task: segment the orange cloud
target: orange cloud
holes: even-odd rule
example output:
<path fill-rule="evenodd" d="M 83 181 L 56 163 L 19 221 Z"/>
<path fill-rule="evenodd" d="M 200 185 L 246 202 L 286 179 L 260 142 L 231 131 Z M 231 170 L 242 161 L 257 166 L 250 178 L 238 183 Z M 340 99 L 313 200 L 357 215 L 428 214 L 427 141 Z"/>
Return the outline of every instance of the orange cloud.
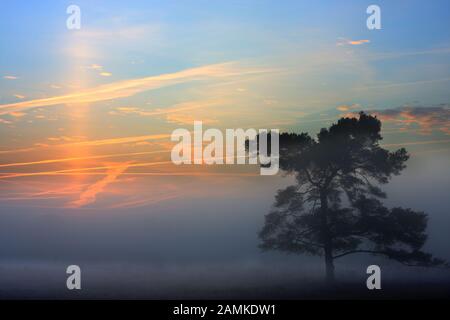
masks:
<path fill-rule="evenodd" d="M 92 88 L 69 94 L 8 104 L 0 105 L 0 115 L 7 113 L 24 110 L 31 108 L 46 106 L 51 106 L 65 104 L 70 104 L 91 103 L 128 97 L 147 90 L 153 90 L 172 85 L 198 80 L 204 80 L 265 72 L 267 70 L 245 69 L 239 67 L 234 63 L 230 62 L 203 66 L 172 73 L 136 79 L 125 80 L 102 85 Z"/>
<path fill-rule="evenodd" d="M 25 116 L 26 114 L 22 112 L 12 112 L 10 113 L 9 114 L 9 115 L 17 118 Z"/>
<path fill-rule="evenodd" d="M 360 45 L 368 43 L 370 43 L 370 40 L 365 39 L 357 40 L 351 40 L 343 38 L 339 38 L 337 44 L 337 46 L 352 45 Z"/>
<path fill-rule="evenodd" d="M 354 104 L 350 105 L 341 105 L 336 108 L 339 111 L 345 112 L 348 111 L 355 109 L 359 109 L 362 107 L 358 104 Z"/>
<path fill-rule="evenodd" d="M 380 120 L 394 122 L 400 125 L 404 128 L 408 128 L 412 125 L 416 125 L 420 128 L 419 132 L 423 134 L 429 134 L 435 131 L 440 131 L 446 134 L 450 134 L 450 108 L 447 104 L 435 107 L 408 107 L 375 111 L 371 112 L 376 115 Z"/>
<path fill-rule="evenodd" d="M 95 202 L 98 194 L 104 192 L 105 188 L 110 184 L 114 182 L 120 174 L 124 172 L 128 167 L 128 163 L 123 163 L 107 171 L 106 176 L 102 179 L 91 185 L 84 191 L 80 195 L 78 199 L 69 203 L 66 207 L 73 208 L 78 208 Z"/>
<path fill-rule="evenodd" d="M 136 136 L 117 138 L 113 138 L 96 140 L 91 140 L 61 144 L 53 145 L 49 145 L 45 143 L 36 143 L 34 147 L 24 148 L 20 149 L 6 150 L 1 150 L 0 154 L 7 154 L 25 152 L 34 151 L 42 147 L 51 147 L 56 148 L 73 147 L 96 146 L 111 145 L 125 143 L 131 143 L 143 141 L 154 140 L 158 140 L 169 139 L 171 135 L 169 134 L 156 134 L 152 135 Z M 10 124 L 11 122 L 1 119 L 0 118 L 0 123 Z"/>
<path fill-rule="evenodd" d="M 154 140 L 165 139 L 170 138 L 171 134 L 155 134 L 153 135 L 136 136 L 128 137 L 116 138 L 96 140 L 84 141 L 71 143 L 67 144 L 57 145 L 63 147 L 72 146 L 97 146 L 117 144 L 126 143 L 130 143 L 149 140 Z"/>
<path fill-rule="evenodd" d="M 354 40 L 347 42 L 352 45 L 360 45 L 366 43 L 370 43 L 370 40 Z"/>
<path fill-rule="evenodd" d="M 61 136 L 57 137 L 51 137 L 47 138 L 47 140 L 52 141 L 56 141 L 73 142 L 77 142 L 85 139 L 87 137 L 81 136 L 75 136 L 71 137 L 67 136 Z"/>
<path fill-rule="evenodd" d="M 400 126 L 399 130 L 404 131 L 411 131 L 413 125 L 418 127 L 418 132 L 422 134 L 430 134 L 435 131 L 439 131 L 446 134 L 450 134 L 450 105 L 441 104 L 443 105 L 428 107 L 408 107 L 380 110 L 367 111 L 369 113 L 378 117 L 381 121 L 394 123 Z M 353 117 L 357 116 L 354 112 L 350 112 L 343 116 L 348 117 Z"/>
<path fill-rule="evenodd" d="M 91 167 L 68 169 L 52 171 L 29 172 L 25 173 L 1 173 L 3 174 L 0 179 L 7 179 L 20 177 L 43 176 L 65 174 L 75 174 L 79 175 L 85 172 L 89 171 L 108 170 L 113 169 L 117 167 L 117 165 L 106 165 L 102 166 Z M 170 164 L 173 164 L 172 161 L 159 161 L 157 162 L 151 162 L 139 163 L 127 164 L 127 168 L 132 167 L 141 167 L 158 166 Z"/>
<path fill-rule="evenodd" d="M 90 160 L 106 158 L 123 157 L 128 157 L 152 154 L 170 152 L 167 150 L 158 150 L 154 151 L 140 152 L 128 153 L 124 153 L 112 154 L 92 156 L 80 157 L 63 158 L 55 159 L 51 159 L 35 161 L 25 162 L 12 163 L 0 164 L 0 168 L 7 167 L 27 166 L 36 165 L 56 163 L 76 161 L 85 160 Z M 44 145 L 47 146 L 49 145 Z"/>
<path fill-rule="evenodd" d="M 96 70 L 102 70 L 103 68 L 103 66 L 96 64 L 92 64 L 86 68 Z"/>

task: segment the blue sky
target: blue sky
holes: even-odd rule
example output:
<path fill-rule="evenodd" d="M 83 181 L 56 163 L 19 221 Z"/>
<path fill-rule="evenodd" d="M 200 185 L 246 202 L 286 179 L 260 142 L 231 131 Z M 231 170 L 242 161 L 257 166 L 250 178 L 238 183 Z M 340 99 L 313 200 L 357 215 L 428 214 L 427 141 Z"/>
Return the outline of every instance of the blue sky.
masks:
<path fill-rule="evenodd" d="M 285 103 L 300 104 L 299 109 L 328 109 L 344 103 L 370 104 L 378 108 L 395 107 L 415 101 L 425 104 L 445 103 L 448 99 L 448 83 L 445 79 L 449 73 L 448 52 L 449 48 L 448 1 L 434 1 L 430 4 L 419 1 L 378 1 L 382 14 L 382 30 L 370 31 L 365 26 L 367 1 L 324 1 L 312 4 L 307 1 L 285 1 L 281 4 L 274 1 L 140 1 L 133 1 L 129 6 L 119 1 L 78 1 L 82 14 L 82 30 L 69 32 L 65 27 L 67 1 L 44 1 L 37 3 L 15 1 L 2 3 L 0 33 L 3 49 L 0 53 L 0 69 L 3 74 L 19 75 L 21 80 L 13 84 L 2 82 L 1 103 L 14 102 L 11 91 L 28 91 L 26 96 L 51 95 L 46 85 L 53 82 L 70 82 L 72 67 L 96 64 L 104 65 L 113 76 L 107 80 L 121 80 L 173 72 L 196 66 L 232 61 L 268 68 L 275 68 L 293 71 L 290 75 L 266 81 L 274 96 L 293 97 Z M 399 92 L 375 90 L 371 92 L 355 92 L 348 90 L 355 86 L 372 87 L 389 84 L 407 84 L 411 82 L 419 83 L 402 86 Z M 273 83 L 280 81 L 289 82 L 308 91 L 307 97 L 294 93 L 295 89 L 279 88 Z M 370 40 L 366 45 L 336 47 L 341 40 Z M 92 85 L 102 83 L 105 79 L 87 75 L 83 82 Z M 80 42 L 87 52 L 74 54 L 75 48 L 80 49 Z M 310 65 L 317 66 L 312 70 L 301 70 Z M 432 81 L 434 87 L 425 84 L 421 81 Z M 317 102 L 320 95 L 325 97 Z"/>
<path fill-rule="evenodd" d="M 449 102 L 450 64 L 449 5 L 447 1 L 435 1 L 430 4 L 420 1 L 382 1 L 377 3 L 381 9 L 381 30 L 368 30 L 366 8 L 372 2 L 362 1 L 285 1 L 281 3 L 273 1 L 108 1 L 37 1 L 2 2 L 0 17 L 0 130 L 2 138 L 3 175 L 21 173 L 40 175 L 77 167 L 106 168 L 105 175 L 117 177 L 117 172 L 132 174 L 127 157 L 110 159 L 117 162 L 105 164 L 104 153 L 132 154 L 169 147 L 166 141 L 148 141 L 147 136 L 167 136 L 177 127 L 191 127 L 194 120 L 202 120 L 205 125 L 222 128 L 237 127 L 278 128 L 285 131 L 316 131 L 341 116 L 363 110 L 377 114 L 382 121 L 387 144 L 395 147 L 403 144 L 438 150 L 447 143 L 450 132 Z M 81 30 L 66 29 L 67 6 L 77 4 L 81 11 Z M 69 196 L 84 196 L 82 185 L 76 185 Z M 161 155 L 150 156 L 143 160 L 161 161 Z M 50 159 L 52 165 L 41 165 Z M 78 164 L 72 157 L 82 158 Z M 59 160 L 69 156 L 67 163 Z M 168 187 L 174 182 L 167 178 Z"/>
<path fill-rule="evenodd" d="M 243 61 L 269 67 L 298 68 L 310 63 L 311 55 L 327 52 L 327 57 L 343 53 L 334 51 L 340 38 L 351 40 L 369 39 L 370 44 L 344 49 L 353 51 L 353 65 L 349 63 L 348 68 L 358 68 L 359 77 L 351 74 L 342 75 L 335 65 L 329 65 L 324 76 L 339 77 L 338 82 L 348 86 L 361 82 L 361 72 L 370 73 L 370 79 L 362 79 L 370 85 L 444 79 L 449 71 L 448 57 L 449 39 L 449 3 L 445 1 L 378 1 L 382 11 L 382 30 L 370 31 L 365 27 L 366 9 L 371 1 L 322 1 L 313 5 L 307 1 L 214 1 L 134 1 L 126 5 L 120 1 L 75 1 L 82 11 L 82 35 L 66 30 L 65 26 L 67 1 L 11 1 L 2 3 L 0 18 L 0 37 L 3 49 L 0 54 L 0 69 L 2 73 L 22 75 L 22 86 L 16 88 L 39 92 L 43 73 L 47 82 L 65 80 L 69 65 L 99 63 L 112 70 L 114 79 L 123 79 L 177 71 L 190 67 L 227 61 Z M 389 102 L 399 105 L 410 102 L 405 96 L 412 95 L 424 103 L 441 103 L 449 97 L 445 94 L 447 83 L 434 84 L 432 91 L 412 85 L 400 96 L 390 92 L 381 99 L 379 93 L 353 97 L 360 103 L 372 103 L 382 107 Z M 79 40 L 94 51 L 81 57 L 68 57 L 68 47 Z M 1 91 L 2 102 L 10 102 L 6 88 Z M 331 99 L 321 102 L 320 108 L 333 107 Z M 345 102 L 345 98 L 334 95 L 337 104 Z M 102 79 L 87 79 L 95 84 Z M 321 87 L 314 87 L 316 96 Z M 297 77 L 286 79 L 297 82 Z M 324 88 L 329 93 L 334 88 Z M 139 65 L 130 66 L 131 61 Z M 12 85 L 3 83 L 1 87 Z"/>

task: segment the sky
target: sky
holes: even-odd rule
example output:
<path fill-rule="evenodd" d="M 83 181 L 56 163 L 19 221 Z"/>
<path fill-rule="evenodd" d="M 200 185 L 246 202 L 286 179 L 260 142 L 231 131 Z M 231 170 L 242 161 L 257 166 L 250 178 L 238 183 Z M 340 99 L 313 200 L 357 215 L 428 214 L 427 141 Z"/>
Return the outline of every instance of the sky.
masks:
<path fill-rule="evenodd" d="M 201 120 L 206 128 L 262 128 L 314 133 L 340 118 L 363 110 L 377 115 L 383 122 L 384 147 L 391 149 L 405 147 L 412 154 L 408 169 L 388 186 L 390 203 L 425 210 L 430 214 L 430 249 L 442 255 L 448 254 L 445 245 L 450 240 L 444 231 L 450 224 L 446 190 L 450 186 L 448 168 L 450 133 L 450 3 L 446 1 L 376 1 L 381 9 L 381 30 L 368 30 L 366 8 L 374 1 L 128 1 L 18 1 L 0 2 L 0 233 L 3 264 L 21 261 L 141 261 L 178 264 L 190 261 L 258 261 L 265 258 L 257 251 L 256 233 L 270 207 L 276 190 L 289 182 L 288 176 L 260 177 L 258 166 L 174 166 L 170 160 L 170 133 L 177 128 L 192 130 L 194 120 Z M 67 30 L 67 6 L 77 4 L 81 10 L 81 30 Z M 175 232 L 183 244 L 180 248 L 172 237 Z"/>

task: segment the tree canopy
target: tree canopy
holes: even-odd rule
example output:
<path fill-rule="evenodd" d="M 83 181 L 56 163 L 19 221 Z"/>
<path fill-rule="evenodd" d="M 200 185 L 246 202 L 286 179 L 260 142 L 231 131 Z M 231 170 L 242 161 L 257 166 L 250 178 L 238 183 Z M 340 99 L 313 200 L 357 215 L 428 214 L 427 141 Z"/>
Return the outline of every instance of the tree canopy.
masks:
<path fill-rule="evenodd" d="M 361 112 L 357 118 L 343 118 L 326 129 L 322 129 L 315 139 L 306 133 L 284 133 L 280 135 L 280 168 L 286 174 L 295 176 L 296 184 L 278 191 L 271 212 L 265 216 L 265 224 L 259 234 L 262 241 L 261 248 L 265 249 L 324 256 L 328 281 L 334 281 L 334 260 L 355 253 L 367 253 L 381 255 L 407 265 L 424 266 L 440 265 L 445 262 L 421 250 L 427 239 L 426 230 L 428 217 L 426 213 L 406 208 L 397 207 L 389 209 L 384 206 L 381 200 L 386 197 L 380 186 L 389 182 L 392 177 L 401 173 L 409 156 L 405 149 L 390 151 L 381 146 L 381 121 L 375 117 Z"/>

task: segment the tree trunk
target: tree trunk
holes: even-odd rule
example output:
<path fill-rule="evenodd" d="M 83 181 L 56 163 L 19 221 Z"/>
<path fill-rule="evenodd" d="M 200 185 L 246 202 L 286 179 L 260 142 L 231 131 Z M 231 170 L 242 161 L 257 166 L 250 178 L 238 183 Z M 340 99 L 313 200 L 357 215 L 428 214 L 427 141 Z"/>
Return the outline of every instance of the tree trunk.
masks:
<path fill-rule="evenodd" d="M 325 245 L 325 259 L 326 277 L 326 281 L 328 285 L 333 285 L 335 281 L 335 271 L 334 262 L 332 256 L 332 248 L 327 248 L 327 245 Z"/>
<path fill-rule="evenodd" d="M 333 259 L 333 254 L 332 239 L 329 228 L 328 221 L 328 201 L 326 191 L 320 192 L 321 210 L 321 224 L 322 234 L 324 249 L 325 262 L 326 274 L 326 281 L 328 285 L 334 284 L 335 280 L 335 271 Z"/>

